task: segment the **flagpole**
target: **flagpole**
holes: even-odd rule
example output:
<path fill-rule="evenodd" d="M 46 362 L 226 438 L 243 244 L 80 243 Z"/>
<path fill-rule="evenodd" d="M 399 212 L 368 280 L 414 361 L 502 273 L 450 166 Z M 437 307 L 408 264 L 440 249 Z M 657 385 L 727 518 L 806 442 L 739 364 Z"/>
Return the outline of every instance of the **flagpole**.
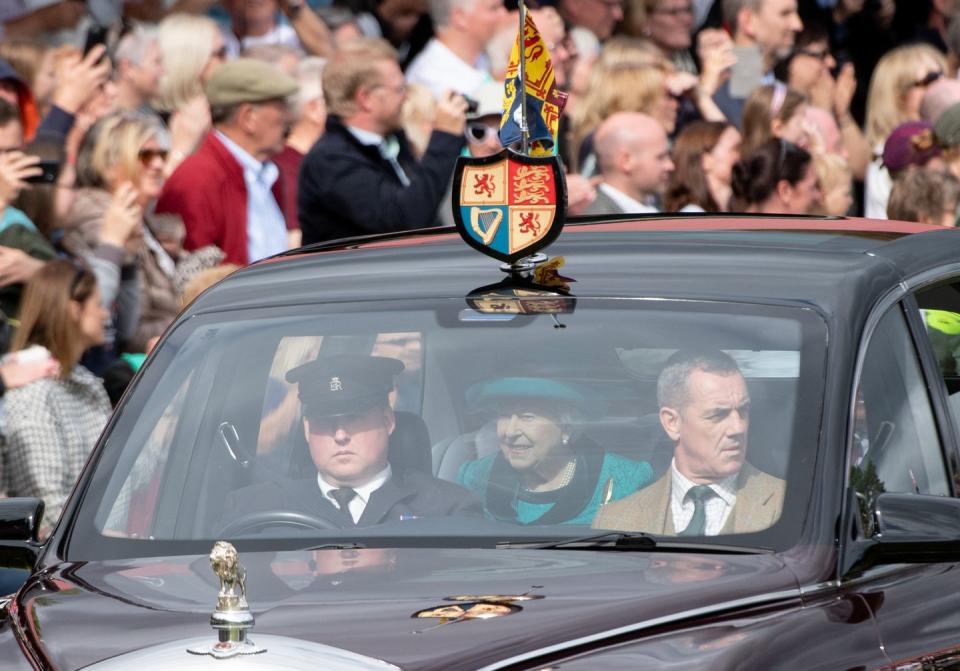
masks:
<path fill-rule="evenodd" d="M 527 114 L 526 67 L 525 44 L 526 7 L 524 0 L 519 0 L 518 4 L 519 14 L 519 25 L 518 42 L 519 52 L 520 108 L 521 112 L 520 119 L 521 141 L 522 155 L 529 155 L 529 128 Z"/>

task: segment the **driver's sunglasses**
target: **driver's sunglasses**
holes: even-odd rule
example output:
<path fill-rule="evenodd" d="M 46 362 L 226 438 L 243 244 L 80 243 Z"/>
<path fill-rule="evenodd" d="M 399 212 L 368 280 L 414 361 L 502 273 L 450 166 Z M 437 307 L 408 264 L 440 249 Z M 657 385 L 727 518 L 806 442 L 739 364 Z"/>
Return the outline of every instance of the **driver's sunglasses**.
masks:
<path fill-rule="evenodd" d="M 468 123 L 465 128 L 465 134 L 468 141 L 475 143 L 480 143 L 490 141 L 499 133 L 498 128 L 484 123 Z"/>

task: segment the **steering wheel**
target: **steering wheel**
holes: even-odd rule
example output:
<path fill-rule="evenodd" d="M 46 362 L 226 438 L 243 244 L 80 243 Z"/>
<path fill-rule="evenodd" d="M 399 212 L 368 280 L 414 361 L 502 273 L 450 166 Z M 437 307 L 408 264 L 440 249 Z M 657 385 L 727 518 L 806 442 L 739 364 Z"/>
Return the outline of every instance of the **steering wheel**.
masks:
<path fill-rule="evenodd" d="M 238 535 L 275 525 L 284 525 L 313 530 L 341 529 L 334 521 L 300 512 L 283 510 L 269 510 L 248 513 L 230 522 L 220 530 L 218 536 L 227 537 Z"/>

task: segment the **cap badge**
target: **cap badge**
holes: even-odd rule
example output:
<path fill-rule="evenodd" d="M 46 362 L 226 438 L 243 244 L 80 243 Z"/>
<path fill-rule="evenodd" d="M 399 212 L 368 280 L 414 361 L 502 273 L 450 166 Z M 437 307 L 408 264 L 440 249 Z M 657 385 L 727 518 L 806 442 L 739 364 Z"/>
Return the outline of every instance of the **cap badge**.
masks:
<path fill-rule="evenodd" d="M 341 379 L 338 377 L 331 377 L 329 388 L 331 392 L 339 392 L 343 391 L 343 387 Z"/>

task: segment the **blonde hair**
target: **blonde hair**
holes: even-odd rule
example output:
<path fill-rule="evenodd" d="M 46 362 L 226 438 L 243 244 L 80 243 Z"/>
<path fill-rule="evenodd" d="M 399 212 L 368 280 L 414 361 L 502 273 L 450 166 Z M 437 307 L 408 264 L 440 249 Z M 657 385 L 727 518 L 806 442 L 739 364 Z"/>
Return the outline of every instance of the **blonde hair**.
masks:
<path fill-rule="evenodd" d="M 767 85 L 756 88 L 745 101 L 742 116 L 743 137 L 741 149 L 743 155 L 747 155 L 765 142 L 773 137 L 772 122 L 776 120 L 786 123 L 797 114 L 808 101 L 801 93 L 778 82 L 772 85 Z"/>
<path fill-rule="evenodd" d="M 818 153 L 814 154 L 814 166 L 818 180 L 822 189 L 827 185 L 836 185 L 849 184 L 852 179 L 852 172 L 848 163 L 844 158 L 838 155 L 830 153 Z"/>
<path fill-rule="evenodd" d="M 885 141 L 897 125 L 913 120 L 904 109 L 905 94 L 916 77 L 917 64 L 925 59 L 937 63 L 942 70 L 946 70 L 946 58 L 938 51 L 929 45 L 917 44 L 896 48 L 886 53 L 879 61 L 873 72 L 868 91 L 866 125 L 866 137 L 872 148 Z"/>
<path fill-rule="evenodd" d="M 34 41 L 16 38 L 0 40 L 0 58 L 7 61 L 16 72 L 28 85 L 31 89 L 35 89 L 36 77 L 44 56 L 48 53 L 48 49 Z"/>
<path fill-rule="evenodd" d="M 96 122 L 87 132 L 81 142 L 76 161 L 76 186 L 106 189 L 111 189 L 111 177 L 134 181 L 142 169 L 138 152 L 148 140 L 156 138 L 163 144 L 167 136 L 157 121 L 150 117 L 135 113 L 120 113 L 106 116 Z"/>
<path fill-rule="evenodd" d="M 830 153 L 818 152 L 813 155 L 813 165 L 823 197 L 824 210 L 826 203 L 826 197 L 834 188 L 841 187 L 851 188 L 853 176 L 848 161 L 841 156 Z M 830 212 L 822 212 L 828 215 L 835 215 Z M 841 216 L 845 213 L 836 213 L 836 216 Z"/>
<path fill-rule="evenodd" d="M 416 156 L 420 157 L 424 154 L 428 145 L 436 112 L 436 102 L 431 92 L 427 87 L 415 84 L 409 84 L 407 96 L 402 108 L 402 123 L 405 135 L 410 142 Z"/>
<path fill-rule="evenodd" d="M 299 62 L 295 75 L 299 85 L 298 91 L 289 100 L 291 115 L 295 121 L 301 119 L 307 104 L 313 101 L 323 97 L 322 78 L 327 62 L 326 58 L 316 57 L 306 57 Z"/>
<path fill-rule="evenodd" d="M 229 275 L 241 267 L 235 264 L 223 264 L 202 271 L 193 277 L 185 286 L 181 295 L 181 305 L 185 307 L 198 297 L 203 292 Z"/>
<path fill-rule="evenodd" d="M 381 83 L 382 76 L 378 64 L 387 61 L 398 62 L 398 52 L 384 39 L 359 38 L 344 45 L 333 57 L 323 73 L 323 90 L 329 113 L 345 118 L 351 116 L 355 111 L 354 97 L 360 89 L 371 87 Z"/>
<path fill-rule="evenodd" d="M 164 73 L 160 82 L 160 92 L 154 102 L 155 109 L 169 112 L 180 108 L 188 101 L 203 93 L 201 78 L 201 74 L 212 56 L 212 45 L 220 30 L 215 21 L 207 17 L 178 13 L 165 17 L 159 25 L 158 42 L 164 63 Z"/>
<path fill-rule="evenodd" d="M 572 140 L 574 156 L 579 154 L 580 148 L 587 136 L 594 132 L 605 119 L 617 112 L 641 112 L 659 119 L 658 105 L 666 94 L 666 82 L 670 69 L 665 65 L 641 65 L 623 63 L 611 66 L 596 66 L 591 77 L 590 85 L 574 115 Z"/>
<path fill-rule="evenodd" d="M 65 260 L 55 260 L 44 264 L 26 283 L 20 304 L 19 325 L 12 343 L 10 351 L 19 351 L 33 345 L 44 346 L 60 364 L 62 378 L 66 378 L 80 360 L 84 347 L 80 324 L 74 317 L 69 305 L 71 301 L 83 304 L 94 294 L 96 287 L 96 277 L 86 268 Z"/>

